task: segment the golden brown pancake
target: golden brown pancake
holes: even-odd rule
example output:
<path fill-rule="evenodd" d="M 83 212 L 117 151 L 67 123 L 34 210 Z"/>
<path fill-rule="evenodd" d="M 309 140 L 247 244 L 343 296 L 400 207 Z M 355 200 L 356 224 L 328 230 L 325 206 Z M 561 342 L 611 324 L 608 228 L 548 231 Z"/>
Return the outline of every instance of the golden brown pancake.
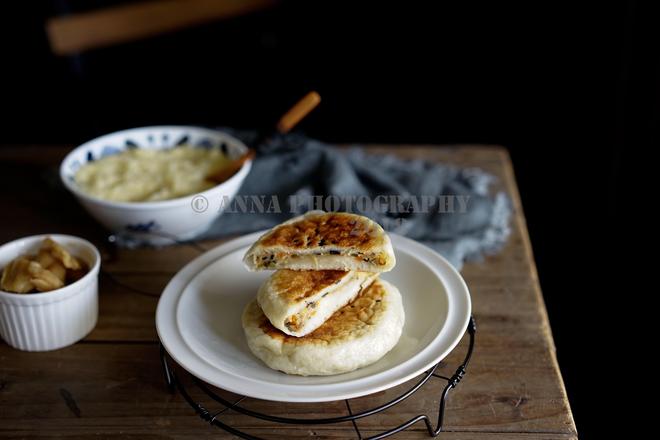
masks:
<path fill-rule="evenodd" d="M 364 331 L 366 327 L 373 325 L 373 320 L 382 310 L 382 301 L 385 291 L 382 284 L 378 282 L 374 282 L 365 289 L 356 299 L 336 312 L 318 328 L 306 336 L 296 337 L 288 335 L 273 326 L 262 311 L 259 326 L 263 332 L 273 338 L 280 339 L 286 344 L 326 344 L 332 341 L 339 341 L 345 338 L 354 337 Z"/>
<path fill-rule="evenodd" d="M 242 321 L 249 347 L 254 354 L 271 368 L 290 374 L 307 375 L 327 375 L 347 372 L 370 364 L 378 360 L 396 345 L 401 334 L 405 318 L 400 294 L 394 286 L 382 280 L 377 279 L 350 303 L 336 312 L 321 326 L 306 336 L 296 337 L 288 335 L 273 326 L 255 301 L 250 302 L 244 311 Z"/>
<path fill-rule="evenodd" d="M 276 272 L 271 279 L 271 287 L 278 292 L 283 301 L 294 304 L 312 296 L 318 292 L 330 286 L 337 284 L 351 272 L 344 271 L 331 270 L 319 271 L 301 271 L 281 270 Z"/>
<path fill-rule="evenodd" d="M 357 250 L 368 250 L 379 243 L 380 235 L 374 224 L 366 222 L 357 215 L 345 213 L 324 213 L 324 214 L 309 216 L 294 223 L 281 225 L 275 228 L 262 239 L 262 245 L 266 247 L 281 245 L 286 246 L 293 250 L 326 246 L 351 247 Z"/>
<path fill-rule="evenodd" d="M 249 249 L 244 258 L 245 265 L 251 270 L 276 269 L 309 270 L 353 270 L 369 272 L 383 272 L 391 270 L 396 263 L 390 239 L 380 225 L 366 217 L 348 213 L 326 213 L 322 211 L 310 211 L 304 215 L 290 220 L 268 231 Z"/>
<path fill-rule="evenodd" d="M 377 277 L 376 273 L 352 271 L 296 271 L 283 269 L 274 272 L 269 279 L 264 282 L 257 293 L 257 302 L 273 326 L 290 335 L 299 337 L 307 334 L 319 327 L 334 313 L 352 300 Z"/>

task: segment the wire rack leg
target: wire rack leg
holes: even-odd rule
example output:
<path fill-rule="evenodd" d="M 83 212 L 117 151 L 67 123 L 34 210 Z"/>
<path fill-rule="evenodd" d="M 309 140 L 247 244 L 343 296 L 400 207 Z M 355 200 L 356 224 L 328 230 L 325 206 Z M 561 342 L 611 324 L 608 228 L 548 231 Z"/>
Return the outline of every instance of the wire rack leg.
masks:
<path fill-rule="evenodd" d="M 178 391 L 184 399 L 195 411 L 203 420 L 238 437 L 248 440 L 264 440 L 259 437 L 256 437 L 232 427 L 218 420 L 218 416 L 238 403 L 246 397 L 244 396 L 238 399 L 235 403 L 224 409 L 213 414 L 201 404 L 194 401 L 185 388 L 178 380 L 174 371 L 169 366 L 164 348 L 161 343 L 160 350 L 161 359 L 165 374 L 167 387 L 173 391 Z"/>
<path fill-rule="evenodd" d="M 175 393 L 175 386 L 173 373 L 170 368 L 166 358 L 166 353 L 163 345 L 160 343 L 160 352 L 161 362 L 167 387 L 170 393 Z"/>
<path fill-rule="evenodd" d="M 358 437 L 358 440 L 362 440 L 362 436 L 360 431 L 357 425 L 356 419 L 352 419 L 351 421 L 355 431 Z M 348 399 L 345 399 L 345 402 L 349 415 L 353 416 L 349 401 Z"/>
<path fill-rule="evenodd" d="M 476 322 L 474 317 L 470 317 L 467 330 L 469 335 L 469 344 L 467 352 L 463 362 L 448 380 L 448 382 L 442 392 L 438 411 L 438 419 L 436 428 L 433 427 L 429 417 L 425 414 L 419 415 L 396 427 L 384 432 L 371 437 L 366 438 L 363 440 L 376 440 L 385 438 L 402 431 L 421 421 L 425 423 L 429 436 L 433 437 L 437 437 L 443 429 L 444 415 L 448 394 L 451 389 L 455 388 L 465 375 L 467 367 L 471 358 L 474 348 L 476 333 Z M 429 373 L 436 377 L 442 377 L 434 374 L 435 366 Z"/>

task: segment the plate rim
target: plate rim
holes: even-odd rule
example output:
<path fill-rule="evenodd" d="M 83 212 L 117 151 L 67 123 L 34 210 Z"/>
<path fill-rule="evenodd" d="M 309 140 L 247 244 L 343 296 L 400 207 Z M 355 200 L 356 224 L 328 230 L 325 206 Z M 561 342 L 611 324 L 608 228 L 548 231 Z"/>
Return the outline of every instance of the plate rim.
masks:
<path fill-rule="evenodd" d="M 212 385 L 237 394 L 264 400 L 287 402 L 326 402 L 354 398 L 368 395 L 391 388 L 414 378 L 442 360 L 455 348 L 464 336 L 471 314 L 471 299 L 468 287 L 461 275 L 446 259 L 430 248 L 412 239 L 396 234 L 390 233 L 394 248 L 401 247 L 412 247 L 417 259 L 429 268 L 445 287 L 447 294 L 448 306 L 446 322 L 428 344 L 420 351 L 403 362 L 389 369 L 370 376 L 355 379 L 342 383 L 319 384 L 312 387 L 308 384 L 283 385 L 257 379 L 247 379 L 252 383 L 265 383 L 297 391 L 308 391 L 307 396 L 295 395 L 288 395 L 284 392 L 278 393 L 271 391 L 253 392 L 232 384 L 223 383 L 200 370 L 213 369 L 212 373 L 246 383 L 246 378 L 214 367 L 205 359 L 200 357 L 186 342 L 180 330 L 177 315 L 178 304 L 185 289 L 196 276 L 219 259 L 242 247 L 248 246 L 267 230 L 264 230 L 234 238 L 206 251 L 189 262 L 174 275 L 163 290 L 156 309 L 156 329 L 160 343 L 174 361 L 190 374 Z M 443 334 L 445 329 L 451 330 L 450 343 L 442 350 L 416 368 L 404 374 L 391 371 L 406 365 L 427 352 L 437 347 L 433 346 Z M 363 386 L 354 391 L 334 391 L 331 389 L 351 383 L 359 385 L 361 381 Z M 388 374 L 394 376 L 374 384 L 368 384 L 369 379 L 379 378 Z M 440 263 L 440 267 L 431 263 L 429 259 Z"/>

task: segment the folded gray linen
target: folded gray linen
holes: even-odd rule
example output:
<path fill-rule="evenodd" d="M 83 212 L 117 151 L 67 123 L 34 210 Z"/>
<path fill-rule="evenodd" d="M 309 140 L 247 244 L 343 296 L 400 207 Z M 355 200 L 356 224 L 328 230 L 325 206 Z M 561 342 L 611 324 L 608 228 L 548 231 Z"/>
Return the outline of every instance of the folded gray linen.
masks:
<path fill-rule="evenodd" d="M 510 232 L 511 203 L 505 193 L 489 191 L 495 176 L 474 168 L 463 168 L 422 160 L 406 160 L 390 155 L 367 154 L 361 148 L 340 149 L 298 134 L 291 134 L 270 139 L 261 149 L 237 196 L 243 203 L 232 202 L 225 205 L 226 210 L 201 238 L 206 239 L 243 234 L 272 227 L 292 217 L 313 209 L 348 211 L 367 216 L 380 223 L 386 230 L 409 237 L 425 244 L 440 253 L 459 269 L 466 260 L 473 260 L 498 251 L 504 244 Z M 237 136 L 249 142 L 252 134 L 233 132 Z"/>

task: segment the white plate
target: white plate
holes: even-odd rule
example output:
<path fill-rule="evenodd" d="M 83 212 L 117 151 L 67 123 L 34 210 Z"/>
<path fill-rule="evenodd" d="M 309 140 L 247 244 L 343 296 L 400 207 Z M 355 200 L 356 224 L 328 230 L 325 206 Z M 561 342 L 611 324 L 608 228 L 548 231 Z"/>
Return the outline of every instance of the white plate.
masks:
<path fill-rule="evenodd" d="M 247 346 L 241 324 L 241 316 L 244 306 L 255 297 L 259 284 L 268 277 L 270 272 L 249 272 L 243 267 L 242 258 L 247 249 L 264 232 L 259 232 L 236 239 L 207 252 L 186 265 L 169 283 L 161 296 L 156 313 L 156 325 L 160 340 L 173 359 L 190 373 L 208 383 L 235 393 L 261 399 L 291 402 L 321 402 L 358 397 L 390 388 L 413 378 L 444 358 L 459 342 L 466 329 L 471 311 L 471 302 L 467 287 L 460 275 L 445 259 L 427 247 L 407 238 L 391 234 L 397 261 L 396 268 L 381 276 L 398 287 L 403 297 L 406 320 L 401 339 L 394 349 L 373 365 L 340 375 L 307 377 L 289 375 L 270 369 L 252 354 Z"/>

